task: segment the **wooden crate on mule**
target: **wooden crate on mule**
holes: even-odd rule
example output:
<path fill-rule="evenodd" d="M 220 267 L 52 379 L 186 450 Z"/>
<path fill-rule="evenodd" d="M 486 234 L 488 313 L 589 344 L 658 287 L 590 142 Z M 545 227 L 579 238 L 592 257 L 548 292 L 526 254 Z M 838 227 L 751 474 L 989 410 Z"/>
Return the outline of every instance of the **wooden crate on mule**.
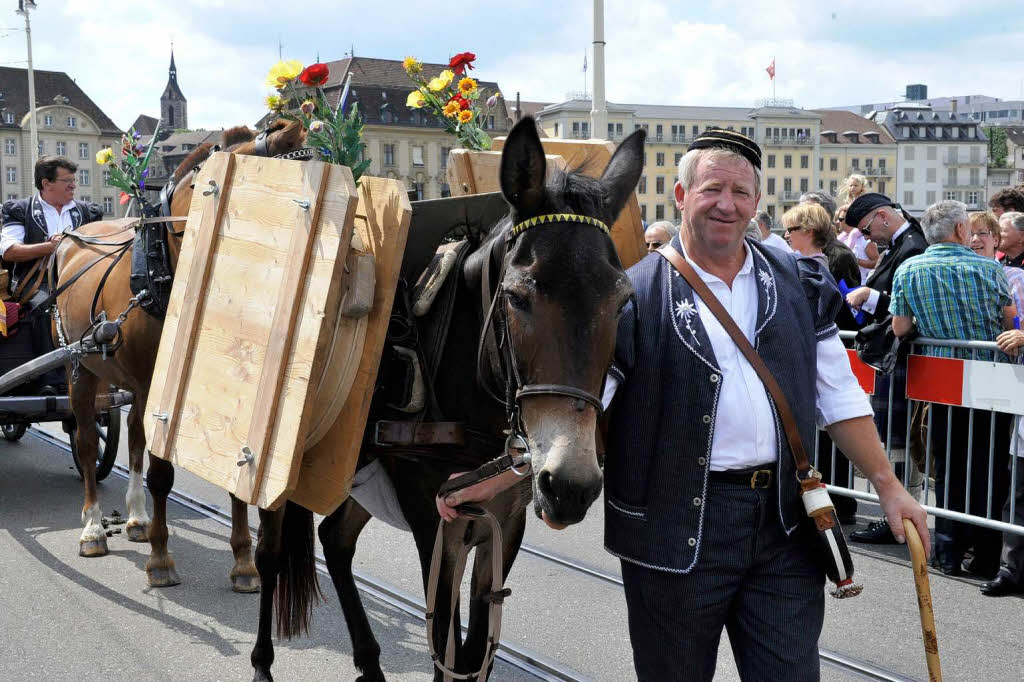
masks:
<path fill-rule="evenodd" d="M 500 161 L 505 137 L 494 138 L 491 151 L 484 152 L 455 149 L 450 152 L 447 170 L 447 180 L 453 196 L 500 191 Z M 564 169 L 583 166 L 589 175 L 597 177 L 603 172 L 616 148 L 615 143 L 601 140 L 569 140 L 553 138 L 542 138 L 541 142 L 546 155 L 548 174 L 554 168 Z M 643 227 L 638 200 L 634 192 L 629 198 L 618 219 L 610 228 L 613 241 L 623 268 L 629 268 L 646 255 L 646 247 L 643 236 Z"/>
<path fill-rule="evenodd" d="M 320 162 L 290 161 L 217 153 L 205 165 L 197 180 L 145 414 L 146 439 L 153 453 L 216 484 L 247 502 L 272 510 L 284 502 L 297 487 L 305 449 L 329 434 L 357 377 L 376 286 L 373 253 L 353 234 L 358 196 L 349 168 Z M 391 191 L 401 200 L 404 187 L 394 181 L 381 181 Z M 347 472 L 334 475 L 351 476 L 356 463 L 353 455 Z"/>

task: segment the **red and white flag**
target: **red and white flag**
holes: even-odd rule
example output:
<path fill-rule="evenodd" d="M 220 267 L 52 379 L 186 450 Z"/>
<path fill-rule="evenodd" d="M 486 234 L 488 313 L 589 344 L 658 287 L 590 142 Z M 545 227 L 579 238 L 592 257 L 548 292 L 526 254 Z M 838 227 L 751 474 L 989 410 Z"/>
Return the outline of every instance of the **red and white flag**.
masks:
<path fill-rule="evenodd" d="M 775 59 L 774 56 L 770 64 L 765 70 L 773 81 L 775 74 Z"/>

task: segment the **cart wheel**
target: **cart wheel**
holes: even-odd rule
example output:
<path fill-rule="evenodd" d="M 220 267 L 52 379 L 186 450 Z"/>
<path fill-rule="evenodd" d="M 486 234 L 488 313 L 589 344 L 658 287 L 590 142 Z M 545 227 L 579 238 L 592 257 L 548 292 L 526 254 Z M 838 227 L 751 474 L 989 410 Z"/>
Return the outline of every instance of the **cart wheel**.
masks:
<path fill-rule="evenodd" d="M 116 408 L 96 414 L 96 427 L 99 437 L 96 470 L 96 480 L 100 481 L 106 478 L 112 469 L 116 459 L 118 449 L 121 426 L 120 409 Z M 72 418 L 65 423 L 65 430 L 69 435 L 73 459 L 80 476 L 82 476 L 82 466 L 79 459 L 76 438 L 76 429 Z"/>
<path fill-rule="evenodd" d="M 23 437 L 27 430 L 27 425 L 23 424 L 3 424 L 2 427 L 3 436 L 8 441 L 14 442 L 18 441 Z"/>

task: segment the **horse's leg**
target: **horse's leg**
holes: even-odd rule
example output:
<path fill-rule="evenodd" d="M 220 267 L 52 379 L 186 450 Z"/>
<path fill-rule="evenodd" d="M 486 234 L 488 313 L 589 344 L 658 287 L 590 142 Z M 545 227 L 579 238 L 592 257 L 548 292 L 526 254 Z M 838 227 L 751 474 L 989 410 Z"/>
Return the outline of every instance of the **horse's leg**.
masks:
<path fill-rule="evenodd" d="M 259 510 L 260 524 L 255 560 L 261 582 L 265 589 L 261 589 L 257 639 L 251 654 L 251 662 L 254 668 L 254 682 L 272 682 L 273 678 L 270 671 L 274 658 L 272 634 L 274 598 L 283 547 L 282 536 L 282 526 L 284 515 L 284 506 L 275 511 Z"/>
<path fill-rule="evenodd" d="M 69 386 L 71 407 L 76 423 L 75 434 L 77 451 L 84 481 L 85 497 L 82 514 L 83 531 L 80 538 L 80 555 L 87 557 L 102 556 L 108 553 L 105 530 L 102 525 L 102 514 L 98 500 L 95 470 L 98 448 L 98 436 L 95 419 L 95 399 L 98 383 L 97 377 L 84 368 L 80 368 L 78 380 Z"/>
<path fill-rule="evenodd" d="M 137 392 L 127 418 L 129 442 L 129 466 L 130 472 L 126 500 L 128 515 L 126 526 L 126 533 L 130 542 L 147 542 L 150 520 L 146 510 L 146 498 L 143 486 L 142 475 L 143 462 L 145 451 L 145 437 L 141 413 L 146 403 L 146 396 Z M 120 418 L 116 411 L 111 418 Z"/>
<path fill-rule="evenodd" d="M 232 493 L 231 500 L 232 531 L 230 538 L 230 543 L 235 560 L 230 576 L 233 591 L 241 593 L 256 593 L 260 591 L 260 581 L 259 574 L 253 560 L 251 535 L 248 523 L 248 504 L 237 498 Z"/>
<path fill-rule="evenodd" d="M 352 571 L 352 563 L 358 536 L 372 516 L 350 496 L 339 508 L 321 522 L 318 531 L 324 551 L 326 563 L 342 607 L 352 644 L 354 665 L 361 673 L 356 682 L 383 682 L 385 678 L 380 667 L 380 646 L 375 638 L 359 594 Z"/>
<path fill-rule="evenodd" d="M 167 550 L 168 533 L 167 520 L 167 498 L 173 486 L 174 478 L 174 469 L 171 463 L 150 454 L 147 475 L 147 482 L 153 501 L 153 516 L 149 531 L 149 537 L 151 545 L 151 554 L 146 566 L 148 582 L 152 587 L 167 587 L 181 584 L 174 563 Z"/>
<path fill-rule="evenodd" d="M 490 602 L 487 598 L 491 590 L 492 577 L 492 558 L 493 544 L 489 542 L 476 548 L 471 588 L 471 598 L 467 636 L 463 648 L 463 654 L 466 670 L 471 671 L 479 670 L 488 651 L 488 632 Z M 519 550 L 525 530 L 525 508 L 520 506 L 497 515 L 502 531 L 502 583 L 506 580 Z M 493 666 L 493 659 L 487 673 L 488 677 Z"/>

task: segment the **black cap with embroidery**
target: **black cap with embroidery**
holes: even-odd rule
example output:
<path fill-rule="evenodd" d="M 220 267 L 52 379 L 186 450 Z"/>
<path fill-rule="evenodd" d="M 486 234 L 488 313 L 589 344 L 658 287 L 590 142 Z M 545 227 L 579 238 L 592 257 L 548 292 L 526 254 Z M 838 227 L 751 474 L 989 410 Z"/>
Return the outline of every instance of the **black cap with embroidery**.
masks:
<path fill-rule="evenodd" d="M 689 150 L 712 148 L 725 148 L 740 154 L 752 163 L 756 169 L 760 170 L 762 166 L 760 149 L 756 143 L 748 137 L 740 133 L 722 128 L 710 128 L 697 136 L 689 146 Z"/>
<path fill-rule="evenodd" d="M 867 193 L 858 197 L 850 204 L 845 217 L 846 224 L 852 227 L 856 228 L 861 220 L 872 211 L 878 208 L 885 206 L 899 208 L 899 206 L 884 194 L 878 193 Z"/>

